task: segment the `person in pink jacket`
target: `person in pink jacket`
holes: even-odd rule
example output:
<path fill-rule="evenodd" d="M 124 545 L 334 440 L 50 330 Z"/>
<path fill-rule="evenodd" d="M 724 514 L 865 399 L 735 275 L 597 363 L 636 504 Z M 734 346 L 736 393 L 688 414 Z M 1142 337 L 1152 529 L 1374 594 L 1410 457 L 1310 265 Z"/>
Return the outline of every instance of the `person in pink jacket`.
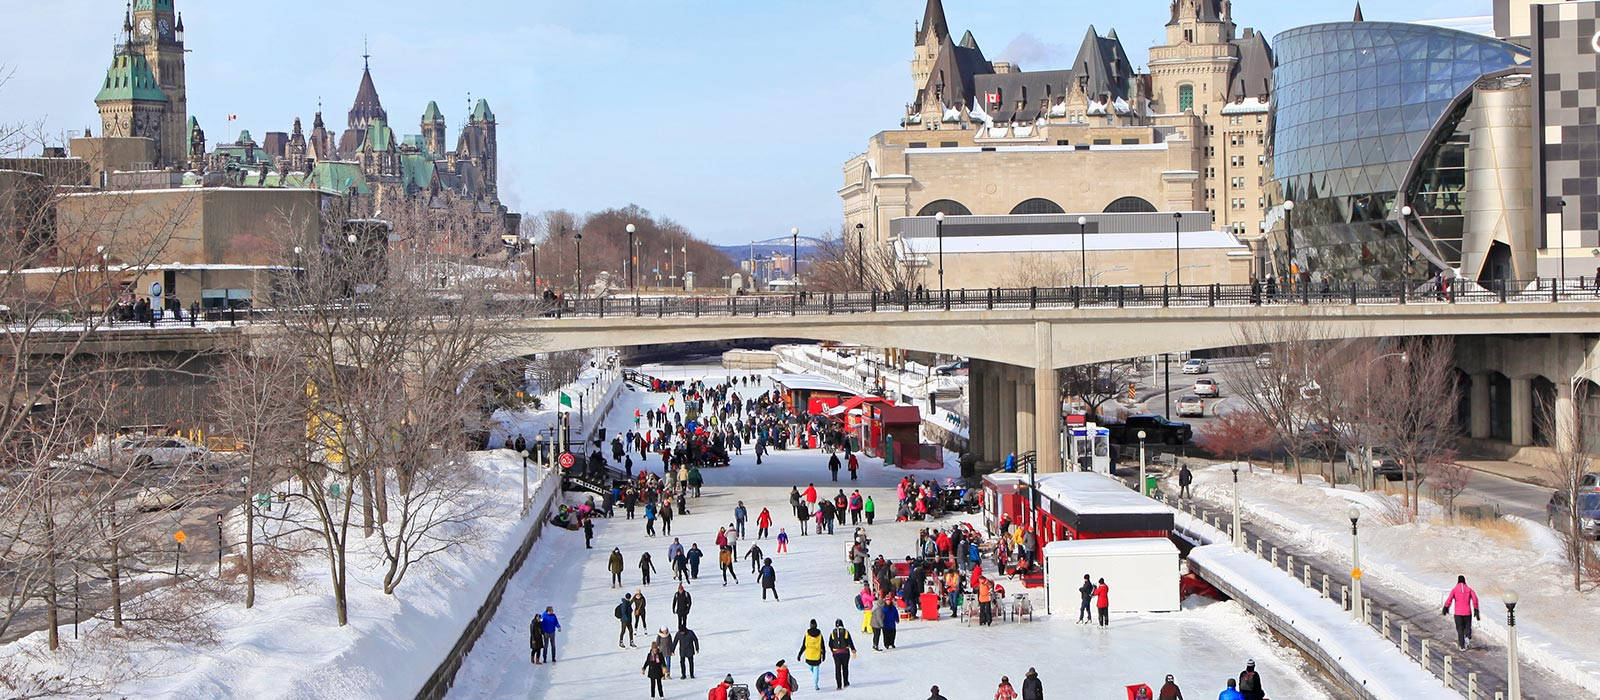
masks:
<path fill-rule="evenodd" d="M 1473 617 L 1481 618 L 1478 598 L 1475 592 L 1466 582 L 1464 576 L 1458 576 L 1458 582 L 1451 590 L 1444 602 L 1442 614 L 1454 614 L 1455 627 L 1458 637 L 1458 645 L 1461 650 L 1465 650 L 1472 636 L 1471 626 Z"/>

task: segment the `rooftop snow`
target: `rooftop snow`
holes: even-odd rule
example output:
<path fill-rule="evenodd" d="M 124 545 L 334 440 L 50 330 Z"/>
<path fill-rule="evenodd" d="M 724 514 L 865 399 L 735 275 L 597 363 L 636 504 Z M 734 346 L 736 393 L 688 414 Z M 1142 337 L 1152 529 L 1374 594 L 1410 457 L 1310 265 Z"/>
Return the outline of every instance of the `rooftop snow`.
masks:
<path fill-rule="evenodd" d="M 1168 507 L 1141 495 L 1119 481 L 1098 473 L 1090 472 L 1069 472 L 1043 475 L 1037 477 L 1038 490 L 1043 497 L 1060 504 L 1081 515 L 1090 514 L 1169 514 L 1173 511 Z"/>

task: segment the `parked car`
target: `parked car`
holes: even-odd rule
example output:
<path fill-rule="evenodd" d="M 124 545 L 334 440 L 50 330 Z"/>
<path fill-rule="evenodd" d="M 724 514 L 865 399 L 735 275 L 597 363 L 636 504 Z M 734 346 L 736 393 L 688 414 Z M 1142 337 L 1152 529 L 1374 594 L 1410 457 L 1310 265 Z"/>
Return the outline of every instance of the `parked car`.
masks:
<path fill-rule="evenodd" d="M 114 449 L 126 463 L 136 467 L 157 466 L 166 466 L 205 461 L 208 451 L 202 446 L 180 437 L 142 436 L 128 436 L 117 438 L 114 443 Z"/>
<path fill-rule="evenodd" d="M 1204 397 L 1216 397 L 1220 396 L 1220 389 L 1215 379 L 1208 378 L 1201 378 L 1196 381 L 1191 391 L 1196 395 Z"/>
<path fill-rule="evenodd" d="M 1580 488 L 1600 491 L 1600 472 L 1586 472 L 1580 482 Z"/>
<path fill-rule="evenodd" d="M 934 369 L 935 374 L 943 376 L 964 376 L 968 374 L 969 370 L 969 363 L 966 359 L 939 366 Z"/>
<path fill-rule="evenodd" d="M 1186 394 L 1181 396 L 1177 403 L 1177 413 L 1179 417 L 1190 416 L 1204 416 L 1204 400 L 1199 396 L 1192 394 Z"/>
<path fill-rule="evenodd" d="M 1135 443 L 1139 440 L 1138 433 L 1143 430 L 1146 434 L 1145 441 L 1153 443 L 1163 443 L 1175 445 L 1186 443 L 1192 439 L 1193 433 L 1191 426 L 1187 423 L 1170 421 L 1162 415 L 1149 414 L 1129 415 L 1123 424 L 1108 425 L 1112 442 L 1124 444 Z"/>
<path fill-rule="evenodd" d="M 1579 491 L 1577 499 L 1580 532 L 1585 537 L 1600 539 L 1600 493 Z M 1552 529 L 1564 529 L 1570 518 L 1572 500 L 1567 492 L 1558 490 L 1554 492 L 1547 506 L 1548 523 Z"/>
<path fill-rule="evenodd" d="M 1259 368 L 1269 368 L 1273 367 L 1274 363 L 1273 357 L 1270 353 L 1262 352 L 1255 359 L 1255 365 Z"/>
<path fill-rule="evenodd" d="M 1185 362 L 1182 368 L 1182 374 L 1202 374 L 1209 373 L 1209 366 L 1206 360 L 1198 358 L 1192 358 Z"/>

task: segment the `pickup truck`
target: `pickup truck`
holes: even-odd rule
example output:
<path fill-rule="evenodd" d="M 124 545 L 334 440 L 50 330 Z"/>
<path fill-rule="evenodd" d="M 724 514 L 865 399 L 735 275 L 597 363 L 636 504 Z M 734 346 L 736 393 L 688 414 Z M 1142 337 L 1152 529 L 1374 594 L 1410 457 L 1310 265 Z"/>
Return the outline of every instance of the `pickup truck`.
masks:
<path fill-rule="evenodd" d="M 1122 444 L 1133 444 L 1139 441 L 1138 433 L 1142 430 L 1146 433 L 1146 443 L 1164 443 L 1172 445 L 1184 444 L 1191 440 L 1193 434 L 1191 426 L 1187 423 L 1170 421 L 1159 414 L 1128 415 L 1124 423 L 1108 425 L 1111 442 Z"/>

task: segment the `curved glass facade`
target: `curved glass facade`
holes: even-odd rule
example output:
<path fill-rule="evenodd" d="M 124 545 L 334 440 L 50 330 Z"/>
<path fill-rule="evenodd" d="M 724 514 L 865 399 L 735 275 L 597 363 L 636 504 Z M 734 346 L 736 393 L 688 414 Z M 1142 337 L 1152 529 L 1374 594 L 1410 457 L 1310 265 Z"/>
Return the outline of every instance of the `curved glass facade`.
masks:
<path fill-rule="evenodd" d="M 1417 246 L 1408 241 L 1393 213 L 1402 181 L 1433 130 L 1457 96 L 1485 74 L 1527 62 L 1528 50 L 1484 36 L 1431 26 L 1381 22 L 1345 22 L 1293 28 L 1276 36 L 1271 139 L 1275 203 L 1293 199 L 1292 235 L 1286 235 L 1283 218 L 1273 230 L 1280 276 L 1295 270 L 1332 275 L 1336 279 L 1365 278 L 1389 279 L 1424 276 L 1459 248 L 1459 244 Z M 1411 236 L 1423 236 L 1420 227 L 1412 227 Z M 1423 255 L 1424 249 L 1444 255 Z"/>

